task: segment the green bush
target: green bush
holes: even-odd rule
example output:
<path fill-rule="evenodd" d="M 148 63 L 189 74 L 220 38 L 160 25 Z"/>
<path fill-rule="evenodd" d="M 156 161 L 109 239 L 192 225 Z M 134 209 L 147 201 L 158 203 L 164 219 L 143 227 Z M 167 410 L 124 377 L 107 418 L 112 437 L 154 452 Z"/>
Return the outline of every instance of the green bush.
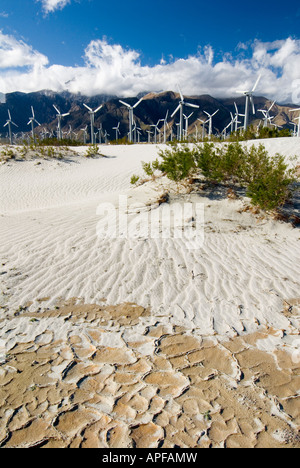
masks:
<path fill-rule="evenodd" d="M 252 147 L 248 154 L 247 167 L 245 177 L 247 184 L 247 194 L 251 199 L 252 203 L 265 210 L 271 210 L 279 207 L 285 204 L 291 196 L 291 185 L 295 180 L 295 171 L 288 168 L 283 156 L 278 154 L 273 159 L 269 156 L 264 147 L 261 145 L 257 148 Z"/>
<path fill-rule="evenodd" d="M 284 157 L 278 154 L 271 158 L 263 145 L 252 146 L 249 150 L 238 142 L 216 146 L 212 143 L 205 142 L 204 144 L 191 145 L 178 143 L 169 145 L 167 149 L 159 152 L 160 160 L 153 163 L 143 163 L 143 168 L 148 176 L 153 176 L 155 170 L 159 170 L 169 178 L 177 182 L 190 177 L 194 174 L 201 175 L 207 180 L 225 184 L 230 183 L 238 184 L 245 187 L 247 196 L 251 197 L 251 202 L 265 210 L 271 210 L 282 206 L 289 198 L 291 194 L 291 185 L 295 180 L 295 172 L 289 169 L 285 162 Z"/>
<path fill-rule="evenodd" d="M 196 166 L 194 155 L 194 151 L 190 150 L 189 146 L 184 144 L 180 145 L 176 144 L 165 150 L 160 150 L 159 155 L 162 160 L 158 166 L 159 170 L 167 175 L 171 180 L 178 181 L 182 180 L 186 178 L 195 170 Z"/>

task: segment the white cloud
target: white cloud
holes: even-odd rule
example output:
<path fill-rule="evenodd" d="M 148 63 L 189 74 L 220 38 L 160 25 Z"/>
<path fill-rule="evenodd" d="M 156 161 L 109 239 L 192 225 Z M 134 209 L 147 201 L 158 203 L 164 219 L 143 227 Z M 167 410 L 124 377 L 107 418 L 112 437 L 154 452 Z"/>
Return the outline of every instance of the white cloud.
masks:
<path fill-rule="evenodd" d="M 54 12 L 55 10 L 62 9 L 68 4 L 69 4 L 71 0 L 37 0 L 42 3 L 43 9 L 46 14 Z"/>
<path fill-rule="evenodd" d="M 211 46 L 206 46 L 195 55 L 184 58 L 164 60 L 152 67 L 141 64 L 139 52 L 127 49 L 117 44 L 109 44 L 105 39 L 90 41 L 84 52 L 84 66 L 67 67 L 58 64 L 49 66 L 47 58 L 23 42 L 0 33 L 0 91 L 4 92 L 21 91 L 28 92 L 46 89 L 57 91 L 67 90 L 71 92 L 80 92 L 87 95 L 104 94 L 114 94 L 125 97 L 134 96 L 144 91 L 176 90 L 179 82 L 184 94 L 191 95 L 209 94 L 215 97 L 228 97 L 237 96 L 236 89 L 250 89 L 256 81 L 258 74 L 262 73 L 262 79 L 257 89 L 257 93 L 281 102 L 293 102 L 293 97 L 299 95 L 293 84 L 300 82 L 300 40 L 290 39 L 268 43 L 257 41 L 242 48 L 242 54 L 237 59 L 225 54 L 221 60 L 214 59 L 214 52 Z"/>
<path fill-rule="evenodd" d="M 3 34 L 0 29 L 0 77 L 1 75 L 1 69 L 15 68 L 30 67 L 36 68 L 37 67 L 45 67 L 48 63 L 48 58 L 42 54 L 36 51 L 30 46 L 24 42 L 20 40 L 18 40 L 12 36 Z"/>

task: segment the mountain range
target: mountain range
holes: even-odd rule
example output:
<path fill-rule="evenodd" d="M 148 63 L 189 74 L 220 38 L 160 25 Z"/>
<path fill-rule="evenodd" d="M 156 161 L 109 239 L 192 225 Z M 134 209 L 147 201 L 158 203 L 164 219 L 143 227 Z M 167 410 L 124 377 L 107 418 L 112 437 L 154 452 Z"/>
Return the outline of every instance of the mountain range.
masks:
<path fill-rule="evenodd" d="M 49 131 L 57 131 L 57 119 L 54 104 L 62 113 L 70 113 L 70 115 L 62 119 L 62 131 L 67 132 L 71 127 L 81 140 L 83 133 L 79 131 L 87 125 L 89 133 L 90 119 L 88 110 L 84 107 L 84 103 L 94 109 L 103 104 L 102 108 L 95 116 L 95 130 L 100 127 L 110 135 L 109 139 L 115 139 L 115 128 L 120 121 L 120 139 L 128 134 L 128 109 L 119 102 L 119 96 L 99 95 L 89 97 L 78 94 L 72 94 L 68 92 L 58 93 L 47 90 L 31 93 L 24 93 L 16 92 L 4 95 L 0 93 L 0 130 L 7 120 L 9 108 L 13 121 L 19 126 L 13 130 L 19 132 L 30 132 L 29 119 L 31 115 L 31 106 L 33 106 L 36 119 L 42 125 L 35 128 L 37 133 L 43 132 L 45 128 Z M 178 113 L 173 119 L 170 117 L 179 104 L 180 95 L 171 91 L 158 93 L 148 93 L 131 98 L 121 98 L 126 102 L 132 105 L 136 103 L 139 98 L 143 97 L 143 101 L 134 111 L 134 116 L 137 126 L 141 128 L 141 141 L 148 139 L 147 131 L 151 125 L 155 125 L 159 119 L 164 119 L 168 111 L 168 123 L 173 125 L 173 132 L 177 131 L 175 125 L 179 118 Z M 196 121 L 200 125 L 197 119 L 208 120 L 205 111 L 212 115 L 218 108 L 220 110 L 213 118 L 214 133 L 221 132 L 231 120 L 230 111 L 234 116 L 235 112 L 234 102 L 238 107 L 239 113 L 243 114 L 245 107 L 245 96 L 222 99 L 216 99 L 209 95 L 185 97 L 186 102 L 198 105 L 199 109 L 184 108 L 187 115 L 194 111 L 189 121 L 189 133 L 194 133 Z M 297 106 L 287 104 L 281 105 L 276 103 L 272 108 L 270 115 L 275 117 L 272 122 L 283 127 L 292 129 L 291 120 L 292 114 L 288 111 Z M 262 113 L 257 109 L 268 109 L 273 102 L 265 98 L 254 96 L 256 112 L 254 116 L 250 111 L 250 124 L 257 125 L 262 118 Z M 3 138 L 6 134 L 6 128 L 0 131 Z M 243 123 L 243 116 L 239 120 Z"/>

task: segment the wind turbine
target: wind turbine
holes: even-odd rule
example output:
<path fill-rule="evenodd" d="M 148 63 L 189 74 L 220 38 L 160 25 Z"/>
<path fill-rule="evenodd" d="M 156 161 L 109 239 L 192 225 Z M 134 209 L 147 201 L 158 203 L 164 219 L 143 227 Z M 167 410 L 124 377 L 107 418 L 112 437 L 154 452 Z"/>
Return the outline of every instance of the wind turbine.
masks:
<path fill-rule="evenodd" d="M 299 116 L 294 118 L 294 120 L 298 120 L 298 127 L 296 135 L 298 137 L 300 137 L 300 113 Z M 293 112 L 300 111 L 300 108 L 296 109 L 291 109 L 290 112 Z"/>
<path fill-rule="evenodd" d="M 119 124 L 115 127 L 113 127 L 113 130 L 117 131 L 116 132 L 116 140 L 117 142 L 120 132 L 119 128 L 120 126 L 120 122 L 117 123 Z"/>
<path fill-rule="evenodd" d="M 164 144 L 166 144 L 166 131 L 168 126 L 167 121 L 169 111 L 168 109 L 166 115 L 164 119 L 160 119 L 159 122 L 163 122 L 164 124 L 163 123 L 164 133 Z"/>
<path fill-rule="evenodd" d="M 240 117 L 245 117 L 245 114 L 240 114 L 238 110 L 238 108 L 236 102 L 234 102 L 235 110 L 236 110 L 235 119 L 235 132 L 237 132 L 238 128 L 238 124 L 242 123 L 237 119 Z"/>
<path fill-rule="evenodd" d="M 245 108 L 244 130 L 246 131 L 249 123 L 249 105 L 251 102 L 253 115 L 255 115 L 255 109 L 253 97 L 253 94 L 256 89 L 261 78 L 261 76 L 260 74 L 256 82 L 251 91 L 236 91 L 237 93 L 245 95 L 246 99 Z"/>
<path fill-rule="evenodd" d="M 142 102 L 143 98 L 141 98 L 137 103 L 132 106 L 125 102 L 121 100 L 119 100 L 120 103 L 126 106 L 129 110 L 129 142 L 132 142 L 133 138 L 133 129 L 134 121 L 133 112 L 136 107 Z"/>
<path fill-rule="evenodd" d="M 9 137 L 10 143 L 12 146 L 13 142 L 13 137 L 11 127 L 11 125 L 13 125 L 17 127 L 19 126 L 13 122 L 11 118 L 11 115 L 9 109 L 8 110 L 8 114 L 9 118 L 6 122 L 4 126 L 4 127 L 8 126 L 9 132 Z"/>
<path fill-rule="evenodd" d="M 271 106 L 267 110 L 261 109 L 258 110 L 258 112 L 262 112 L 264 116 L 264 120 L 263 118 L 264 123 L 264 127 L 267 127 L 269 122 L 271 125 L 272 123 L 271 121 L 275 118 L 270 116 L 270 111 L 273 107 L 276 101 L 274 101 Z"/>
<path fill-rule="evenodd" d="M 69 113 L 61 114 L 61 113 L 53 103 L 53 106 L 57 113 L 58 123 L 58 139 L 61 140 L 62 138 L 61 124 L 61 120 L 62 118 L 67 116 L 71 114 Z"/>
<path fill-rule="evenodd" d="M 81 130 L 83 133 L 84 144 L 86 144 L 87 136 L 87 125 L 86 127 L 81 129 Z"/>
<path fill-rule="evenodd" d="M 39 126 L 41 125 L 35 118 L 34 110 L 32 106 L 31 105 L 32 115 L 29 119 L 29 123 L 28 121 L 27 125 L 31 125 L 32 137 L 32 138 L 35 142 L 34 127 L 34 121 Z"/>
<path fill-rule="evenodd" d="M 218 113 L 219 109 L 218 110 L 213 113 L 214 114 L 209 114 L 208 112 L 204 111 L 204 113 L 208 115 L 209 128 L 208 135 L 209 139 L 211 139 L 212 129 L 212 118 Z"/>
<path fill-rule="evenodd" d="M 141 129 L 140 127 L 137 127 L 137 125 L 135 121 L 133 121 L 134 126 L 132 132 L 133 130 L 134 142 L 135 144 L 137 141 L 137 135 Z"/>
<path fill-rule="evenodd" d="M 153 124 L 149 126 L 154 127 L 154 141 L 156 145 L 157 142 L 157 133 L 160 133 L 160 131 L 158 127 L 158 125 L 160 121 L 160 119 L 155 126 L 155 124 Z"/>
<path fill-rule="evenodd" d="M 209 120 L 204 121 L 200 119 L 196 119 L 201 123 L 202 123 L 202 140 L 204 140 L 205 136 L 205 125 Z"/>
<path fill-rule="evenodd" d="M 223 130 L 221 133 L 221 135 L 225 141 L 226 137 L 227 139 L 227 130 L 230 126 L 232 129 L 232 120 Z"/>
<path fill-rule="evenodd" d="M 150 131 L 152 130 L 148 130 L 146 131 L 148 134 L 148 142 L 150 145 L 151 141 L 151 135 L 154 134 Z"/>
<path fill-rule="evenodd" d="M 178 87 L 181 101 L 180 99 L 180 101 L 178 106 L 175 110 L 171 116 L 172 119 L 178 111 L 179 110 L 180 110 L 180 114 L 179 131 L 179 139 L 181 142 L 183 135 L 183 106 L 195 108 L 199 109 L 199 106 L 194 104 L 188 103 L 184 101 L 184 98 L 179 87 L 178 85 Z"/>
<path fill-rule="evenodd" d="M 102 124 L 101 122 L 100 125 L 98 129 L 98 132 L 99 144 L 102 144 L 102 137 L 103 133 Z"/>
<path fill-rule="evenodd" d="M 292 131 L 293 133 L 293 137 L 296 137 L 297 135 L 297 124 L 293 122 L 290 122 L 291 126 L 292 124 L 293 126 L 294 127 Z"/>
<path fill-rule="evenodd" d="M 93 144 L 95 143 L 94 132 L 95 114 L 103 107 L 103 104 L 99 106 L 99 107 L 94 110 L 88 106 L 84 103 L 83 105 L 88 109 L 90 115 L 91 125 L 91 144 Z"/>
<path fill-rule="evenodd" d="M 187 140 L 188 138 L 188 123 L 189 119 L 193 114 L 195 112 L 193 112 L 188 116 L 187 117 L 184 113 L 183 116 L 185 120 L 185 136 Z"/>

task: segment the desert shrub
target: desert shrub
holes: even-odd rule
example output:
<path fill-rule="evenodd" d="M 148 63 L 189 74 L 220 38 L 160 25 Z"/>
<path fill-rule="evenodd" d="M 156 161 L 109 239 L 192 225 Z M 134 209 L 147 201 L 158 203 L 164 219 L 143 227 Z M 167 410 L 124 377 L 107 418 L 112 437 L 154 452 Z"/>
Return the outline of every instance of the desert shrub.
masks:
<path fill-rule="evenodd" d="M 279 207 L 285 204 L 291 196 L 291 191 L 290 187 L 295 180 L 295 171 L 288 168 L 283 156 L 278 154 L 272 159 L 268 154 L 262 144 L 258 148 L 252 147 L 247 155 L 245 178 L 247 185 L 247 195 L 251 198 L 252 204 L 256 205 L 265 210 L 271 210 Z"/>
<path fill-rule="evenodd" d="M 84 155 L 86 157 L 93 157 L 98 156 L 100 155 L 99 150 L 99 146 L 96 144 L 92 144 L 94 145 L 89 145 Z"/>
<path fill-rule="evenodd" d="M 232 180 L 235 182 L 242 181 L 244 176 L 245 168 L 245 155 L 244 150 L 241 144 L 237 143 L 230 143 L 223 152 L 222 157 L 220 163 L 220 171 L 222 174 L 222 180 Z"/>
<path fill-rule="evenodd" d="M 216 148 L 213 143 L 206 142 L 202 145 L 197 145 L 196 150 L 194 153 L 194 157 L 197 167 L 201 172 L 203 176 L 209 180 L 220 182 L 223 178 L 221 163 L 223 156 L 223 152 L 222 148 Z"/>
<path fill-rule="evenodd" d="M 153 168 L 151 163 L 142 162 L 142 167 L 146 175 L 150 177 L 153 177 L 154 173 L 154 168 Z"/>
<path fill-rule="evenodd" d="M 189 178 L 196 173 L 201 174 L 206 180 L 222 183 L 238 184 L 245 187 L 247 195 L 251 198 L 251 203 L 265 210 L 271 210 L 282 206 L 289 198 L 291 194 L 291 185 L 295 180 L 295 172 L 289 169 L 283 156 L 278 154 L 271 158 L 263 145 L 253 146 L 249 149 L 245 148 L 238 142 L 216 147 L 213 143 L 204 142 L 193 146 L 185 144 L 172 144 L 165 150 L 159 152 L 160 160 L 153 163 L 143 163 L 144 170 L 148 176 L 153 176 L 154 170 L 159 170 L 172 180 L 179 181 Z"/>
<path fill-rule="evenodd" d="M 157 166 L 157 167 L 161 172 L 166 173 L 167 177 L 175 181 L 179 181 L 184 179 L 188 177 L 196 168 L 196 164 L 194 156 L 194 151 L 190 149 L 189 145 L 182 144 L 180 145 L 176 144 L 169 147 L 165 150 L 160 150 L 159 155 L 162 160 Z"/>

